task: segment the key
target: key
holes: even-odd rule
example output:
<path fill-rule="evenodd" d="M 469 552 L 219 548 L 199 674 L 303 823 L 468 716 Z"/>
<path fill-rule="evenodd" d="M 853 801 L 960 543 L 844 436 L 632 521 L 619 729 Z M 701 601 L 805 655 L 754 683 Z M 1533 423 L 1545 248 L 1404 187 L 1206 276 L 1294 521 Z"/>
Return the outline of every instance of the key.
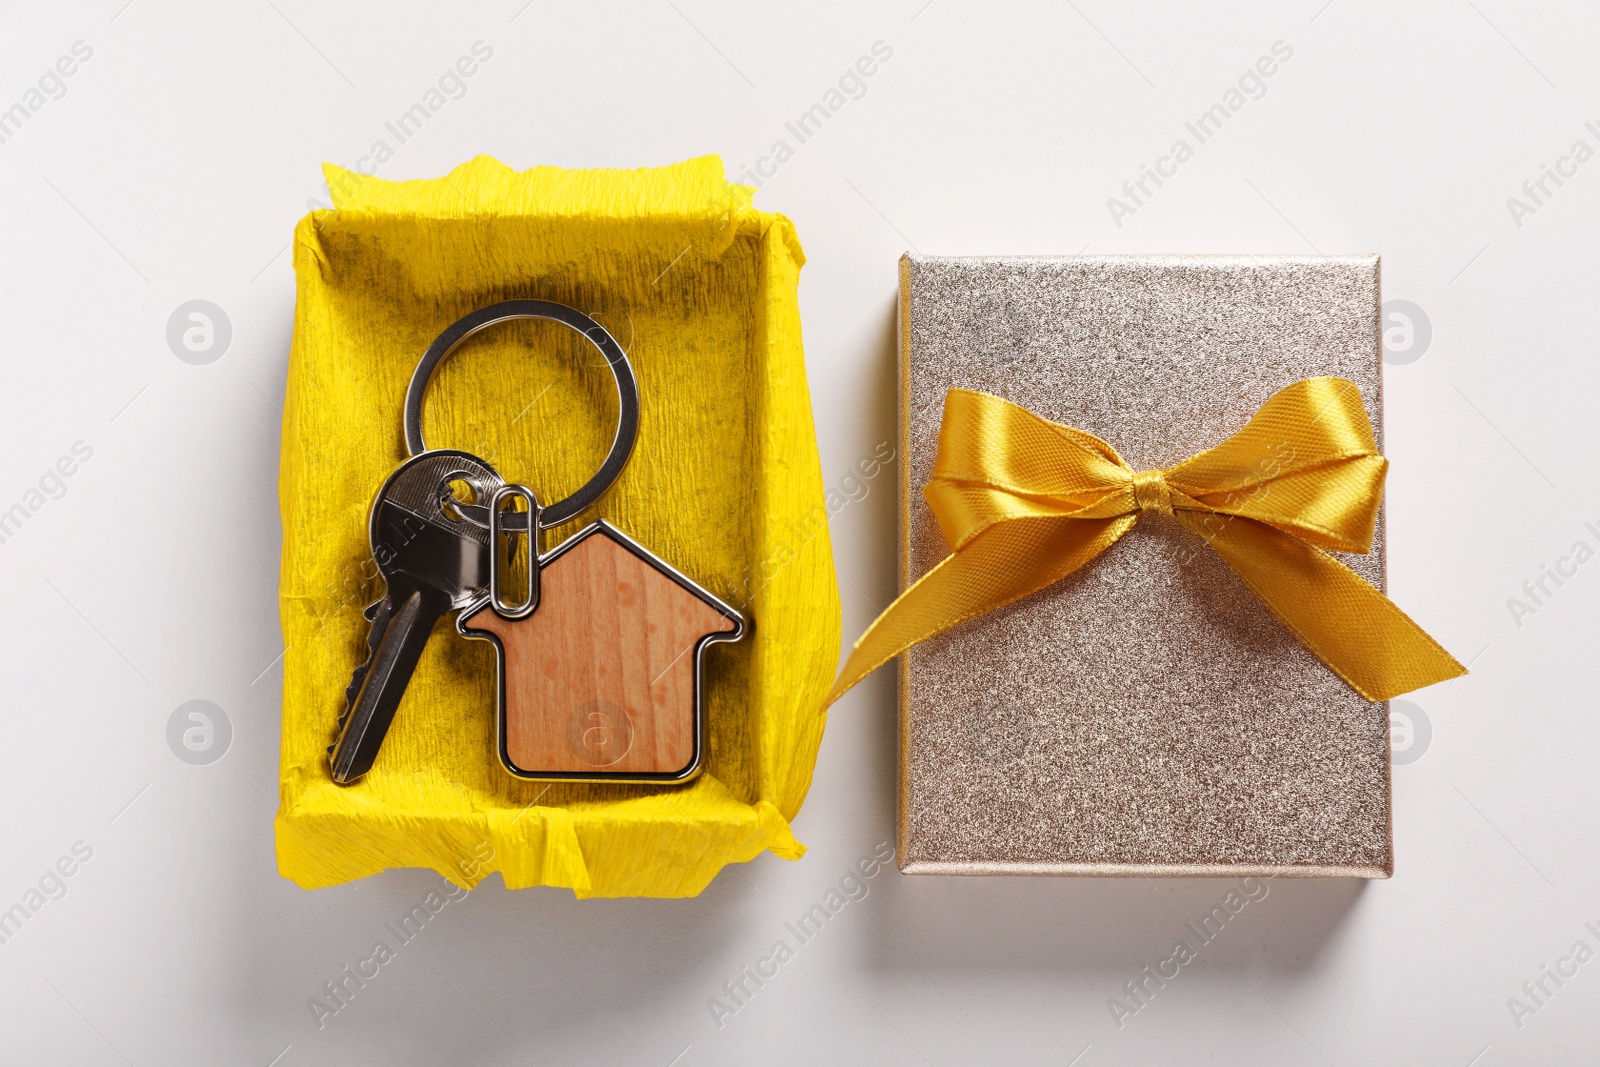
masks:
<path fill-rule="evenodd" d="M 356 668 L 347 691 L 347 710 L 340 719 L 337 740 L 329 749 L 331 775 L 337 784 L 348 785 L 369 772 L 436 621 L 481 597 L 489 581 L 489 531 L 463 519 L 455 509 L 449 483 L 457 480 L 470 486 L 475 502 L 487 502 L 503 480 L 484 461 L 461 451 L 443 450 L 421 453 L 402 464 L 378 490 L 369 519 L 369 535 L 374 558 L 387 586 L 383 598 L 364 612 L 371 624 L 368 661 Z"/>

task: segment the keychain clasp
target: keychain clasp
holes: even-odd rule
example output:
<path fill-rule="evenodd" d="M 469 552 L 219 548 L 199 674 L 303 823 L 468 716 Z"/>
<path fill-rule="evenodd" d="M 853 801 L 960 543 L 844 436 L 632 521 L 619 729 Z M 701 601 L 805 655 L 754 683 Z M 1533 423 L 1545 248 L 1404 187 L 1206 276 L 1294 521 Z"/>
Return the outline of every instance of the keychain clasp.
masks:
<path fill-rule="evenodd" d="M 539 568 L 542 551 L 541 520 L 542 507 L 532 490 L 523 485 L 507 483 L 496 488 L 488 503 L 489 549 L 489 583 L 490 605 L 497 614 L 507 619 L 520 619 L 532 614 L 538 604 L 540 589 Z M 506 558 L 516 543 L 511 538 L 522 532 L 527 533 L 529 554 L 524 597 L 520 603 L 507 603 L 502 596 L 503 557 L 501 549 L 501 538 L 506 538 Z M 526 504 L 527 526 L 525 531 L 504 526 L 505 505 L 520 497 Z"/>

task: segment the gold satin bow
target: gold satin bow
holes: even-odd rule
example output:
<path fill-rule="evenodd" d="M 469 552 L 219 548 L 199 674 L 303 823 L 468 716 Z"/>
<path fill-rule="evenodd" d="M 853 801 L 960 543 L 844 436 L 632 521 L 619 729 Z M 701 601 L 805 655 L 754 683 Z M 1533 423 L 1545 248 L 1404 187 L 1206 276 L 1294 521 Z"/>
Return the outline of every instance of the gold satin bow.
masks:
<path fill-rule="evenodd" d="M 934 473 L 924 492 L 953 552 L 896 599 L 858 641 L 826 701 L 829 705 L 868 673 L 927 637 L 1050 585 L 1079 568 L 1131 530 L 1144 510 L 1166 513 L 1205 541 L 1299 640 L 1362 697 L 1375 702 L 1467 673 L 1465 669 L 1383 594 L 1325 551 L 1369 552 L 1388 461 L 1379 454 L 1357 387 L 1343 378 L 1319 377 L 1296 382 L 1271 397 L 1242 429 L 1223 443 L 1165 470 L 1135 471 L 1104 441 L 989 394 L 956 388 L 947 394 Z"/>

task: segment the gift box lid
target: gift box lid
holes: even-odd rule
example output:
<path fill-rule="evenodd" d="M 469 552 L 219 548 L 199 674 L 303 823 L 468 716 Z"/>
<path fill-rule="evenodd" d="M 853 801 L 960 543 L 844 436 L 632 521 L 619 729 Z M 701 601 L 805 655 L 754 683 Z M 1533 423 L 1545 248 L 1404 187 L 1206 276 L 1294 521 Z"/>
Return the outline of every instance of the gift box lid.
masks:
<path fill-rule="evenodd" d="M 1132 531 L 1078 572 L 1038 593 L 957 626 L 905 653 L 900 666 L 900 863 L 910 873 L 1217 874 L 1388 876 L 1392 869 L 1387 703 L 1364 700 L 1302 645 L 1199 538 L 1164 516 L 1146 514 Z M 1378 256 L 1227 256 L 907 257 L 902 258 L 900 296 L 902 589 L 950 552 L 921 492 L 931 476 L 946 391 L 958 387 L 989 392 L 1110 442 L 1134 469 L 1163 468 L 1222 442 L 1279 389 L 1311 376 L 1338 376 L 1356 383 L 1381 444 L 1381 348 Z M 1339 558 L 1380 590 L 1385 575 L 1381 511 L 1372 553 Z"/>

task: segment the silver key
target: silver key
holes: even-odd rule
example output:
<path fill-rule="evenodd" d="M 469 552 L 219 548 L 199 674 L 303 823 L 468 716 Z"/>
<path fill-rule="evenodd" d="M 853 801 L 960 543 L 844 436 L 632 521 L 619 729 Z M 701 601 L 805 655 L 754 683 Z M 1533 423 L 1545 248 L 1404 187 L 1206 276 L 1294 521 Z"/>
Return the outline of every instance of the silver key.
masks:
<path fill-rule="evenodd" d="M 331 777 L 341 786 L 356 781 L 371 768 L 435 623 L 450 611 L 458 610 L 483 595 L 489 580 L 489 531 L 460 517 L 454 509 L 449 483 L 459 480 L 471 487 L 475 502 L 486 503 L 504 482 L 486 462 L 463 451 L 427 451 L 404 462 L 376 494 L 369 521 L 369 536 L 374 558 L 387 586 L 384 597 L 365 612 L 371 624 L 368 661 L 356 668 L 347 691 L 347 711 L 340 717 L 338 739 L 329 747 Z"/>

